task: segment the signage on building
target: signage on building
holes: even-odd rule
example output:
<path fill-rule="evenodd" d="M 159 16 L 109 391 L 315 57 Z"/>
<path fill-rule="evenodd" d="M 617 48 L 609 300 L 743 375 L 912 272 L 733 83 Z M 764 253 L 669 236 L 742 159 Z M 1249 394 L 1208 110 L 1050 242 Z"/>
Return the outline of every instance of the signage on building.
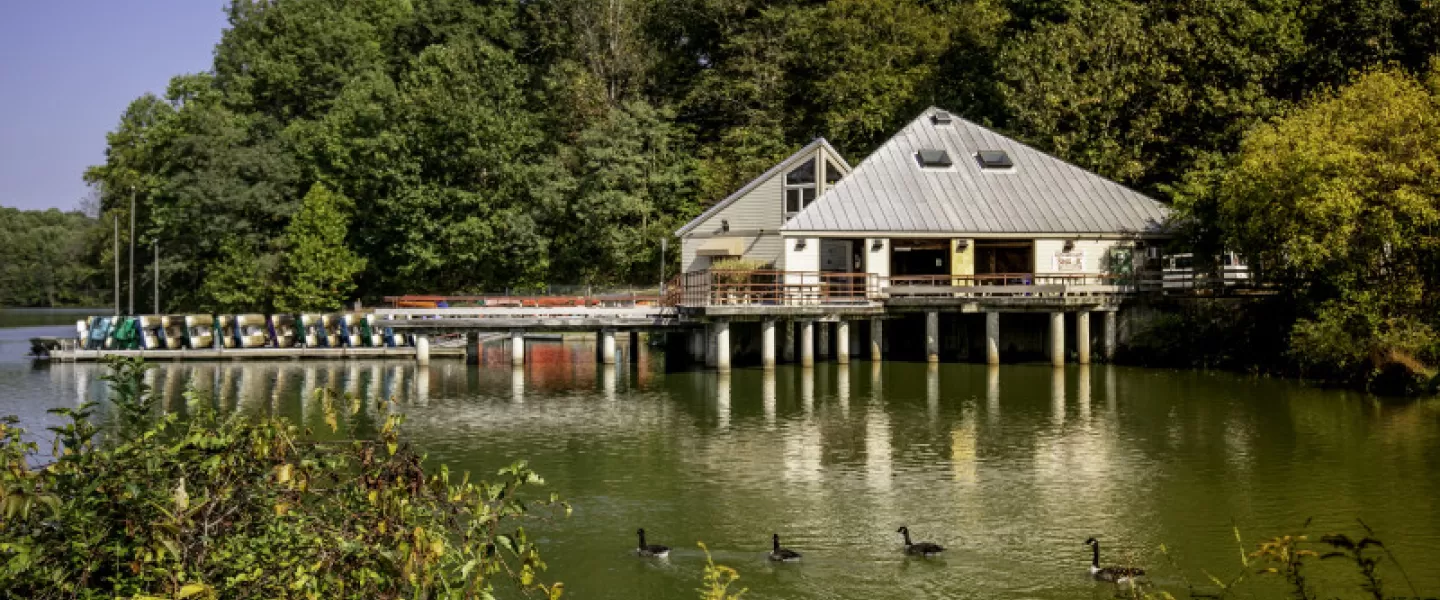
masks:
<path fill-rule="evenodd" d="M 1054 268 L 1056 272 L 1084 272 L 1085 254 L 1083 251 L 1073 251 L 1071 252 L 1058 252 L 1054 254 Z"/>

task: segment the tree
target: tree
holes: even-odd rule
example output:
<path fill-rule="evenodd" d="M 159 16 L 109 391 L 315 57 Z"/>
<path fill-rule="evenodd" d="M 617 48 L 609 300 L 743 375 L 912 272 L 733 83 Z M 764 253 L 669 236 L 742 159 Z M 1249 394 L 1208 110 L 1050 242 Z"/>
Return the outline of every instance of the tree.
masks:
<path fill-rule="evenodd" d="M 1212 177 L 1214 192 L 1181 198 L 1181 210 L 1216 219 L 1226 245 L 1250 257 L 1273 280 L 1284 285 L 1304 307 L 1292 335 L 1296 358 L 1313 372 L 1366 381 L 1376 374 L 1376 367 L 1399 360 L 1436 358 L 1436 310 L 1440 299 L 1440 171 L 1440 95 L 1403 71 L 1382 68 L 1364 73 L 1351 85 L 1319 94 L 1286 117 L 1248 132 L 1234 161 Z"/>
<path fill-rule="evenodd" d="M 306 312 L 338 309 L 355 289 L 355 276 L 364 269 L 365 259 L 358 256 L 345 245 L 349 220 L 347 211 L 353 207 L 347 198 L 331 191 L 323 184 L 315 183 L 305 197 L 300 209 L 286 230 L 284 258 L 281 262 L 282 283 L 275 295 L 275 307 L 282 312 Z"/>

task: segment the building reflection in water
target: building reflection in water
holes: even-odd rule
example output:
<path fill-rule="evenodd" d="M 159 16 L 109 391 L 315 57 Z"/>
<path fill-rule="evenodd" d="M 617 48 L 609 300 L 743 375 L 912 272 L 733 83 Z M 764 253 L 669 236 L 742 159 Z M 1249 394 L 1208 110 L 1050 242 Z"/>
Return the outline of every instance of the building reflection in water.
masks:
<path fill-rule="evenodd" d="M 892 448 L 891 444 L 892 436 L 890 420 L 880 389 L 877 387 L 872 390 L 872 397 L 866 408 L 864 441 L 866 482 L 868 487 L 873 494 L 889 499 L 893 486 Z"/>
<path fill-rule="evenodd" d="M 612 365 L 603 365 L 597 368 L 600 370 L 603 395 L 606 401 L 613 402 L 617 400 L 617 372 L 618 366 Z"/>
<path fill-rule="evenodd" d="M 1066 404 L 1065 389 L 1065 367 L 1052 367 L 1051 376 L 1051 400 L 1052 414 L 1051 416 L 1052 424 L 1058 427 L 1064 425 L 1065 419 Z"/>
<path fill-rule="evenodd" d="M 716 401 L 717 427 L 722 430 L 728 429 L 730 425 L 732 407 L 732 381 L 730 372 L 718 372 L 716 376 L 716 391 L 715 395 Z M 773 380 L 773 373 L 767 372 L 766 375 L 770 382 L 767 398 L 773 414 L 774 395 Z"/>
<path fill-rule="evenodd" d="M 1000 367 L 997 365 L 990 365 L 987 367 L 986 382 L 987 382 L 986 393 L 987 406 L 986 409 L 988 422 L 992 425 L 997 425 L 999 422 L 1001 409 L 1000 396 Z"/>
<path fill-rule="evenodd" d="M 774 370 L 766 369 L 762 375 L 762 409 L 767 429 L 774 429 L 776 422 L 777 384 L 777 377 Z"/>
<path fill-rule="evenodd" d="M 837 401 L 841 414 L 842 420 L 848 420 L 849 414 L 849 407 L 851 388 L 850 373 L 848 364 L 840 364 L 837 370 L 838 375 L 837 388 Z"/>
<path fill-rule="evenodd" d="M 525 400 L 526 382 L 526 372 L 524 364 L 511 366 L 511 399 L 514 404 L 524 404 Z M 426 370 L 422 369 L 417 372 L 417 376 Z M 428 383 L 428 374 L 424 378 Z"/>
<path fill-rule="evenodd" d="M 926 389 L 927 411 L 929 423 L 934 426 L 938 420 L 939 415 L 940 393 L 940 386 L 939 367 L 938 363 L 931 362 L 927 363 L 926 382 Z"/>
<path fill-rule="evenodd" d="M 802 369 L 800 374 L 801 380 L 801 399 L 802 409 L 808 417 L 813 410 L 815 391 L 815 379 L 817 369 Z"/>
<path fill-rule="evenodd" d="M 1081 422 L 1089 425 L 1091 417 L 1091 367 L 1088 365 L 1080 365 L 1078 373 L 1077 396 L 1077 406 Z"/>

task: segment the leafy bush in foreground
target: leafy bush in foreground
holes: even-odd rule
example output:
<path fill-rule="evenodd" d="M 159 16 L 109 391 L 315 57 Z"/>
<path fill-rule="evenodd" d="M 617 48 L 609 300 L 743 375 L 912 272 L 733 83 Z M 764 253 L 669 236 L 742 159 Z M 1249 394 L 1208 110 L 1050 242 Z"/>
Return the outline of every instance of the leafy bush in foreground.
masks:
<path fill-rule="evenodd" d="M 109 378 L 115 396 L 116 425 L 103 431 L 92 419 L 94 405 L 55 410 L 71 422 L 51 430 L 57 434 L 53 463 L 36 468 L 37 444 L 24 441 L 12 417 L 0 426 L 0 562 L 0 596 L 39 598 L 490 598 L 495 586 L 539 591 L 551 598 L 559 598 L 562 585 L 544 586 L 536 578 L 546 566 L 522 524 L 565 505 L 552 496 L 546 501 L 523 501 L 518 492 L 544 482 L 522 462 L 501 470 L 497 482 L 474 482 L 467 476 L 453 477 L 445 467 L 427 471 L 423 457 L 399 439 L 400 415 L 390 415 L 373 438 L 323 443 L 281 419 L 223 418 L 202 406 L 182 422 L 172 414 L 154 418 L 150 394 L 139 381 L 145 365 L 138 361 L 117 361 Z M 359 401 L 322 394 L 329 413 L 360 410 Z"/>

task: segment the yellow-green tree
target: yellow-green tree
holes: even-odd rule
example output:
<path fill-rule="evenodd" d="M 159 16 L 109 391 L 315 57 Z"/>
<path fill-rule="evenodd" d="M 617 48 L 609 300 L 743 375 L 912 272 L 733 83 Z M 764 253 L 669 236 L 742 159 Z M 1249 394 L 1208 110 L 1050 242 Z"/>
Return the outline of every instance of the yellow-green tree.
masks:
<path fill-rule="evenodd" d="M 1249 131 L 1234 162 L 1209 179 L 1214 188 L 1182 199 L 1181 207 L 1195 214 L 1213 215 L 1225 244 L 1247 255 L 1297 300 L 1302 314 L 1292 330 L 1292 352 L 1301 364 L 1316 375 L 1370 381 L 1388 366 L 1403 365 L 1414 376 L 1436 357 L 1437 293 L 1440 280 L 1440 143 L 1440 97 L 1432 87 L 1399 70 L 1374 70 L 1360 75 L 1353 84 L 1315 97 L 1285 117 Z M 1430 80 L 1440 81 L 1440 70 Z"/>
<path fill-rule="evenodd" d="M 315 183 L 303 199 L 301 207 L 286 229 L 286 249 L 281 265 L 282 284 L 276 294 L 276 308 L 287 313 L 338 309 L 356 288 L 355 278 L 364 268 L 366 261 L 348 248 L 345 241 L 348 232 L 350 200 L 328 189 L 324 184 Z"/>

